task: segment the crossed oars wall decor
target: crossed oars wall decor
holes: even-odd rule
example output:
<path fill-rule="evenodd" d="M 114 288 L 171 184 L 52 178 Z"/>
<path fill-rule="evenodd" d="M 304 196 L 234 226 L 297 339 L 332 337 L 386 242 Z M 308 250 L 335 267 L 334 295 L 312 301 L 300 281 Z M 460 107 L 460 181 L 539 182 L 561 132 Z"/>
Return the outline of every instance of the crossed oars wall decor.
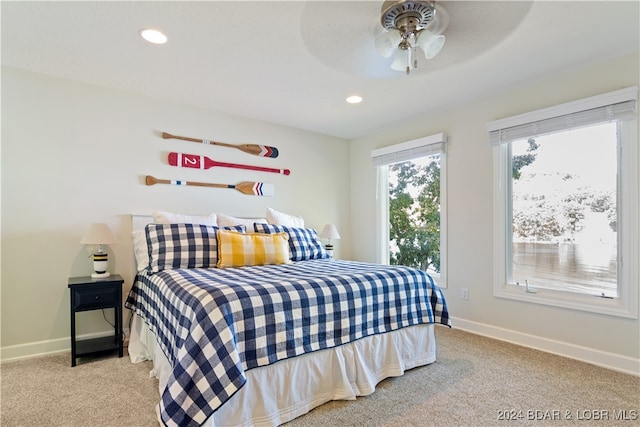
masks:
<path fill-rule="evenodd" d="M 221 162 L 213 160 L 206 156 L 182 153 L 170 152 L 167 157 L 169 166 L 203 169 L 208 169 L 214 167 L 224 167 L 269 172 L 289 175 L 291 170 L 250 165 Z M 159 179 L 147 174 L 145 178 L 146 185 L 165 184 L 184 186 L 194 186 L 235 189 L 244 194 L 262 196 L 274 196 L 274 185 L 268 183 L 244 181 L 237 184 L 225 184 L 180 180 Z M 206 144 L 235 148 L 247 153 L 263 157 L 277 158 L 279 154 L 278 148 L 256 144 L 241 144 L 237 145 L 208 140 L 185 137 L 162 132 L 162 139 L 176 139 Z"/>

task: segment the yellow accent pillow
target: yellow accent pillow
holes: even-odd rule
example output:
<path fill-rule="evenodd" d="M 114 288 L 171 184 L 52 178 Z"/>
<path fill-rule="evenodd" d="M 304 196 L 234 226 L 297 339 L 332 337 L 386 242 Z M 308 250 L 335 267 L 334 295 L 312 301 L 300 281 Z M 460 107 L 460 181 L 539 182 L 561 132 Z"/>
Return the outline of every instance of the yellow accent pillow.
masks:
<path fill-rule="evenodd" d="M 218 261 L 217 266 L 219 268 L 289 263 L 290 253 L 289 254 L 288 234 L 284 232 L 271 234 L 257 233 L 243 233 L 235 231 L 217 230 L 218 246 Z"/>

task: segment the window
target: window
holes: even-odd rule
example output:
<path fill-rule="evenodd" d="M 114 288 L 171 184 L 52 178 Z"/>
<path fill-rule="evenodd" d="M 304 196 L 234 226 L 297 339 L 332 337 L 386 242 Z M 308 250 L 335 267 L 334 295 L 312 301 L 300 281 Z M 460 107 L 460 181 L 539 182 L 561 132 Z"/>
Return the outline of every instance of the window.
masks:
<path fill-rule="evenodd" d="M 373 164 L 377 168 L 378 230 L 377 248 L 379 247 L 377 261 L 381 263 L 407 265 L 426 271 L 436 280 L 441 287 L 446 287 L 446 179 L 445 134 L 439 134 L 372 151 Z"/>
<path fill-rule="evenodd" d="M 605 123 L 512 142 L 512 202 L 511 213 L 512 237 L 511 282 L 529 285 L 534 288 L 544 288 L 609 297 L 618 297 L 617 276 L 618 243 L 617 236 L 617 134 L 616 123 Z"/>
<path fill-rule="evenodd" d="M 636 110 L 637 88 L 630 88 L 494 122 L 488 124 L 490 140 L 495 147 L 494 168 L 495 189 L 494 196 L 494 273 L 494 294 L 500 297 L 627 317 L 638 318 L 639 230 L 638 140 Z"/>

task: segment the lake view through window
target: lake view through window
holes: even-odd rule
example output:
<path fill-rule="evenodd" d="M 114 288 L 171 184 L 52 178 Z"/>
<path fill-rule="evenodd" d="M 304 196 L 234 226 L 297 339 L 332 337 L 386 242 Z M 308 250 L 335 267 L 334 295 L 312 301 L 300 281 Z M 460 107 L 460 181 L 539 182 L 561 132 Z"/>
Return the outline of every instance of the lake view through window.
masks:
<path fill-rule="evenodd" d="M 618 269 L 618 202 L 618 147 L 615 123 L 606 123 L 512 142 L 511 150 L 512 156 L 512 253 L 511 282 L 523 285 L 610 297 L 618 297 L 617 275 Z"/>

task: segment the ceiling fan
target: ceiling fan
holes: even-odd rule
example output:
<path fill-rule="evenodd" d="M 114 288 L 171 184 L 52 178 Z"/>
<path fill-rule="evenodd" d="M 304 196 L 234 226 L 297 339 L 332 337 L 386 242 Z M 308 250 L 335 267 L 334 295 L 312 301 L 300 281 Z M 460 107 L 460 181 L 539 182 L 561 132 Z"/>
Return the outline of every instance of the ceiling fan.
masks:
<path fill-rule="evenodd" d="M 449 16 L 445 8 L 433 1 L 417 0 L 393 0 L 382 3 L 380 23 L 382 28 L 375 38 L 375 46 L 380 55 L 384 57 L 389 57 L 396 53 L 390 69 L 397 71 L 405 71 L 407 75 L 414 69 L 418 67 L 418 49 L 422 52 L 427 60 L 435 57 L 443 47 L 445 42 L 444 32 L 449 24 Z"/>
<path fill-rule="evenodd" d="M 376 79 L 403 79 L 408 65 L 411 78 L 429 78 L 445 69 L 458 66 L 472 60 L 501 42 L 522 23 L 532 7 L 534 0 L 506 1 L 467 1 L 447 0 L 427 1 L 407 0 L 384 1 L 380 0 L 364 1 L 312 1 L 302 2 L 300 34 L 308 52 L 325 65 L 350 75 Z M 402 34 L 407 34 L 406 49 L 400 49 Z M 441 36 L 435 38 L 435 44 L 427 43 L 430 35 Z M 446 46 L 437 48 L 446 35 Z M 401 34 L 403 23 L 406 28 Z M 388 19 L 385 25 L 385 14 Z"/>

